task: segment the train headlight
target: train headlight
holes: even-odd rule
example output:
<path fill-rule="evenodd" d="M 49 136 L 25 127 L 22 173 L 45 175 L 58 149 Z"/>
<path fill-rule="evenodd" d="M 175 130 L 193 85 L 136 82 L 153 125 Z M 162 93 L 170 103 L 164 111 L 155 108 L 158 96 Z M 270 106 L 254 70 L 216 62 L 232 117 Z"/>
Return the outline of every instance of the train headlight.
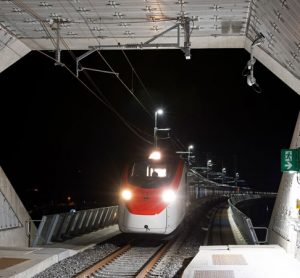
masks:
<path fill-rule="evenodd" d="M 122 199 L 126 200 L 127 201 L 131 199 L 132 197 L 132 192 L 130 190 L 126 189 L 122 191 L 121 194 Z"/>
<path fill-rule="evenodd" d="M 169 189 L 165 190 L 162 194 L 162 198 L 165 203 L 169 203 L 173 202 L 176 198 L 176 196 L 175 192 L 171 189 Z"/>
<path fill-rule="evenodd" d="M 161 152 L 157 151 L 154 151 L 150 154 L 149 159 L 154 160 L 160 160 L 161 158 Z"/>

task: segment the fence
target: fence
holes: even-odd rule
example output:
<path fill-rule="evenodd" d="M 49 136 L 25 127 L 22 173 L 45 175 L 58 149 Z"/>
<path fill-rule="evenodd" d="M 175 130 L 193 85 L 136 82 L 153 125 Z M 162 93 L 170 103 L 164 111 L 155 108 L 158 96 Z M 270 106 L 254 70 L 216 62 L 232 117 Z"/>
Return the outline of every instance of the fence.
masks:
<path fill-rule="evenodd" d="M 232 215 L 234 220 L 245 240 L 250 244 L 255 244 L 266 243 L 268 238 L 268 228 L 266 227 L 254 227 L 250 218 L 242 212 L 235 206 L 237 203 L 249 200 L 258 199 L 265 197 L 272 197 L 275 195 L 272 193 L 268 193 L 264 194 L 257 195 L 249 194 L 237 194 L 232 196 L 228 200 L 229 205 L 232 211 Z M 255 230 L 264 230 L 266 231 L 266 235 L 264 240 L 263 241 L 259 241 L 256 234 Z"/>
<path fill-rule="evenodd" d="M 118 206 L 110 206 L 112 207 L 107 207 L 92 209 L 77 211 L 71 211 L 67 213 L 56 214 L 43 216 L 39 226 L 36 234 L 32 242 L 32 246 L 44 245 L 45 244 L 50 244 L 53 242 L 63 241 L 85 233 L 91 232 L 106 227 L 116 224 L 118 219 Z"/>

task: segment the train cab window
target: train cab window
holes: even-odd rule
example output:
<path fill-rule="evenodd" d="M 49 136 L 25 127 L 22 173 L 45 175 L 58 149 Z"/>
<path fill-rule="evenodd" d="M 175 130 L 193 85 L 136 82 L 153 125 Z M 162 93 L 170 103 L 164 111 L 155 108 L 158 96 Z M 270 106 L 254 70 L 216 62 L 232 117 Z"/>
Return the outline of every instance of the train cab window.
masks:
<path fill-rule="evenodd" d="M 145 161 L 133 163 L 129 170 L 129 182 L 138 185 L 142 187 L 156 187 L 164 184 L 172 180 L 175 174 L 176 170 L 176 164 L 172 163 L 152 164 L 148 162 Z"/>
<path fill-rule="evenodd" d="M 154 167 L 148 166 L 147 169 L 147 176 L 162 178 L 167 177 L 167 168 L 165 167 Z"/>
<path fill-rule="evenodd" d="M 158 177 L 158 173 L 154 170 L 151 175 L 153 177 Z"/>

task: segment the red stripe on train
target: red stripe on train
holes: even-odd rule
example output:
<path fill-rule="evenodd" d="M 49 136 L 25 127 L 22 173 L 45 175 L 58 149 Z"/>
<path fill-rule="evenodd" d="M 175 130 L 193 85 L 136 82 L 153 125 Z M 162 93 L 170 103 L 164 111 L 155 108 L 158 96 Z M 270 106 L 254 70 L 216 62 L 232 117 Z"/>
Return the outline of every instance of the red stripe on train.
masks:
<path fill-rule="evenodd" d="M 158 188 L 142 188 L 137 185 L 129 184 L 127 176 L 124 175 L 124 184 L 123 188 L 128 188 L 132 193 L 132 199 L 125 203 L 130 213 L 138 215 L 154 215 L 159 213 L 166 208 L 167 204 L 163 202 L 162 197 L 162 192 L 166 189 L 170 187 L 176 191 L 178 189 L 182 175 L 184 165 L 182 160 L 180 161 L 177 167 L 175 176 L 173 180 L 168 184 L 163 185 Z"/>

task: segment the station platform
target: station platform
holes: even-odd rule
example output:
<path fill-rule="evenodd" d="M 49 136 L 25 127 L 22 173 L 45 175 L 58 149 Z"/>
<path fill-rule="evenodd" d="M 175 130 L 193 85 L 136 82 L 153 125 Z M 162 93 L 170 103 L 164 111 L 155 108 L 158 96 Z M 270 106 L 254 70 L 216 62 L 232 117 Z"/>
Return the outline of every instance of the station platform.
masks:
<path fill-rule="evenodd" d="M 275 278 L 280 278 L 284 277 L 293 278 L 299 277 L 300 269 L 300 262 L 287 254 L 285 250 L 277 245 L 225 245 L 221 246 L 201 246 L 198 253 L 184 271 L 182 277 L 185 278 L 262 278 L 270 277 Z"/>
<path fill-rule="evenodd" d="M 30 278 L 56 263 L 62 260 L 92 247 L 96 244 L 104 241 L 120 233 L 118 225 L 115 225 L 108 227 L 101 230 L 73 238 L 60 243 L 55 243 L 40 247 L 30 248 L 14 248 L 0 247 L 0 277 L 11 278 Z"/>
<path fill-rule="evenodd" d="M 287 254 L 284 249 L 277 245 L 248 245 L 241 234 L 232 217 L 232 211 L 225 204 L 217 210 L 214 216 L 211 229 L 209 231 L 205 246 L 200 246 L 199 251 L 183 272 L 181 278 L 264 278 L 269 277 L 276 278 L 280 278 L 284 277 L 293 278 L 299 277 L 300 269 L 300 261 Z"/>

